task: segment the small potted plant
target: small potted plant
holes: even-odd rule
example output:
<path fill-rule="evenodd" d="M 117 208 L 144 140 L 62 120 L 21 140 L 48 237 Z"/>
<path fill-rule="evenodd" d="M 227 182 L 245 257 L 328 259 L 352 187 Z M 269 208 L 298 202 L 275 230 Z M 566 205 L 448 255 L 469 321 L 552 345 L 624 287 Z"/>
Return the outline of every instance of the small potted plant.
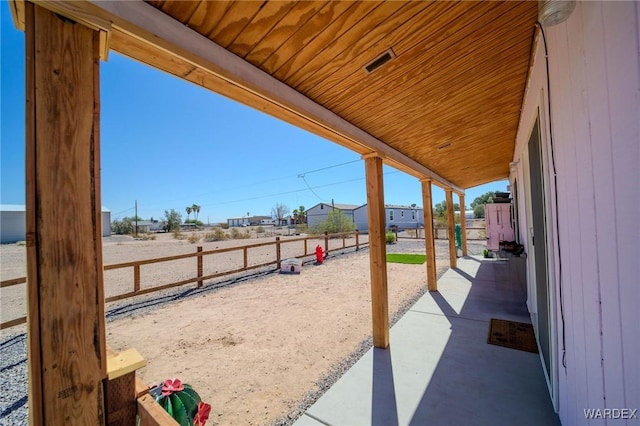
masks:
<path fill-rule="evenodd" d="M 189 384 L 183 384 L 178 378 L 169 379 L 149 391 L 151 395 L 181 426 L 204 426 L 209 416 L 211 409 L 211 405 L 202 402 L 200 397 Z"/>

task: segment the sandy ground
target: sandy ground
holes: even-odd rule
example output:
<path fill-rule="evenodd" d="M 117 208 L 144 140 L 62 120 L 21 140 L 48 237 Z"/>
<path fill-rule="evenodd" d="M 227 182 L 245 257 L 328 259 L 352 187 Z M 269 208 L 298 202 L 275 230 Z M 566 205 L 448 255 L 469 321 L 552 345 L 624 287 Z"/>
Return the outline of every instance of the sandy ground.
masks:
<path fill-rule="evenodd" d="M 197 246 L 203 246 L 203 251 L 276 241 L 274 237 L 246 239 L 190 243 L 187 239 L 179 240 L 174 238 L 172 234 L 159 233 L 154 235 L 156 240 L 138 240 L 125 236 L 111 236 L 103 239 L 103 263 L 107 265 L 195 252 Z M 197 273 L 197 262 L 195 257 L 175 261 L 141 266 L 141 288 L 154 287 L 195 277 Z M 26 276 L 26 249 L 25 245 L 8 244 L 0 246 L 0 281 Z M 0 289 L 0 320 L 4 322 L 26 315 L 25 284 Z M 243 267 L 243 251 L 239 250 L 204 257 L 203 266 L 204 276 L 237 269 Z M 105 298 L 133 291 L 133 268 L 128 268 L 104 271 Z M 275 245 L 248 249 L 248 266 L 266 263 L 276 259 Z M 281 240 L 281 259 L 301 255 L 304 251 L 304 243 L 300 241 L 287 242 L 301 237 L 282 235 Z M 324 246 L 324 239 L 307 241 L 307 252 L 312 253 L 316 245 Z M 342 248 L 342 239 L 330 239 L 329 250 Z M 185 238 L 193 234 L 204 237 L 206 230 L 195 233 L 184 233 Z M 355 238 L 345 240 L 346 245 L 355 244 Z M 368 236 L 362 235 L 359 242 L 367 242 Z M 239 228 L 244 232 L 247 228 Z"/>
<path fill-rule="evenodd" d="M 107 321 L 107 344 L 116 351 L 134 347 L 147 359 L 147 366 L 138 372 L 142 380 L 151 385 L 176 376 L 193 386 L 205 401 L 211 403 L 213 425 L 269 425 L 295 412 L 301 402 L 329 380 L 346 360 L 356 352 L 371 335 L 371 305 L 368 249 L 329 257 L 323 265 L 306 264 L 299 275 L 270 274 L 221 288 L 210 288 L 167 303 L 160 303 Z M 195 251 L 195 245 L 161 236 L 155 241 L 126 241 L 119 237 L 105 240 L 104 249 L 105 264 L 191 252 Z M 405 265 L 391 263 L 387 266 L 390 316 L 407 307 L 426 286 L 425 265 Z M 143 286 L 174 281 L 193 274 L 195 258 L 154 268 L 154 273 L 142 278 Z M 25 273 L 20 265 L 20 252 L 24 258 L 24 246 L 1 246 L 2 280 Z M 130 269 L 121 277 L 105 277 L 106 294 L 128 291 L 132 284 L 132 274 Z M 2 289 L 2 321 L 8 309 L 13 316 L 19 311 L 20 291 Z M 424 253 L 424 242 L 402 240 L 397 244 L 389 247 L 389 251 Z M 238 259 L 228 255 L 205 267 L 212 271 L 223 268 L 232 269 Z M 446 241 L 437 241 L 437 263 L 440 273 L 447 268 Z M 260 239 L 205 243 L 204 250 L 264 241 Z M 271 246 L 250 251 L 251 262 L 260 263 L 273 255 Z M 292 243 L 291 248 L 283 249 L 283 258 L 301 250 Z M 333 240 L 331 246 L 342 246 L 342 240 Z"/>

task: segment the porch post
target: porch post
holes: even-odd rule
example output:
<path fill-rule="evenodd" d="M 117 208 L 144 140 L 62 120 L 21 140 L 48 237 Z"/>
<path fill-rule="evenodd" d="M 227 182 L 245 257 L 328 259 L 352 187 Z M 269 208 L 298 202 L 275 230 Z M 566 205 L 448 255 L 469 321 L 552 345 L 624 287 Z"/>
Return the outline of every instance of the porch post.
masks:
<path fill-rule="evenodd" d="M 426 263 L 427 283 L 428 291 L 437 291 L 437 278 L 435 258 L 435 239 L 433 223 L 432 189 L 432 184 L 430 179 L 421 179 L 422 187 L 423 211 L 425 234 Z"/>
<path fill-rule="evenodd" d="M 28 299 L 28 352 L 30 425 L 73 425 L 104 424 L 103 380 L 106 376 L 104 297 L 103 293 L 99 139 L 99 32 L 60 16 L 32 3 L 25 2 L 26 60 L 26 207 Z"/>
<path fill-rule="evenodd" d="M 454 213 L 452 195 L 452 189 L 445 189 L 446 199 L 446 207 L 447 213 L 448 233 L 449 246 L 450 268 L 457 268 L 457 256 L 455 242 L 455 228 Z"/>
<path fill-rule="evenodd" d="M 460 193 L 459 198 L 460 208 L 461 240 L 461 244 L 462 256 L 467 256 L 467 243 L 466 224 L 465 211 L 466 213 L 465 206 L 465 195 Z"/>
<path fill-rule="evenodd" d="M 373 343 L 376 348 L 387 348 L 389 344 L 388 292 L 387 287 L 387 271 L 386 264 L 385 217 L 382 165 L 382 159 L 374 154 L 373 156 L 364 156 L 365 164 L 368 211 L 369 244 L 372 304 L 373 336 Z"/>

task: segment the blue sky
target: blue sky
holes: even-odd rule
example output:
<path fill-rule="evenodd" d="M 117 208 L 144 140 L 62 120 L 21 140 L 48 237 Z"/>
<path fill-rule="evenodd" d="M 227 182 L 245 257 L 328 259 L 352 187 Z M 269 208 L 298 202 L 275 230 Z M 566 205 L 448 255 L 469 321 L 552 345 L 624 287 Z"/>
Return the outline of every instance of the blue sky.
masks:
<path fill-rule="evenodd" d="M 139 216 L 161 218 L 167 209 L 177 209 L 186 218 L 185 207 L 195 203 L 202 206 L 199 217 L 202 221 L 220 222 L 229 217 L 252 215 L 268 215 L 275 203 L 283 203 L 292 210 L 303 204 L 307 209 L 320 202 L 363 204 L 366 200 L 363 162 L 358 154 L 331 142 L 194 85 L 111 52 L 108 61 L 101 65 L 101 136 L 102 204 L 111 210 L 113 218 L 133 215 L 137 199 Z M 24 173 L 24 34 L 14 28 L 7 2 L 1 1 L 1 68 L 0 175 L 1 181 L 0 204 L 23 204 L 25 200 Z M 385 204 L 422 204 L 420 182 L 415 178 L 385 166 Z M 476 197 L 490 190 L 506 190 L 507 181 L 502 181 L 466 190 L 467 206 Z M 434 186 L 434 204 L 444 200 L 444 192 Z"/>

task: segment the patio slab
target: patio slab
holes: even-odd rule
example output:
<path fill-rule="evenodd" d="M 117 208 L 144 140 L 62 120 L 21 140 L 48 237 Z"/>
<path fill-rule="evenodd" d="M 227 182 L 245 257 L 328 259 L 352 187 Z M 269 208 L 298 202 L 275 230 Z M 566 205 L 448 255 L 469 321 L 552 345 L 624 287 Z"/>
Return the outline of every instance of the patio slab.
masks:
<path fill-rule="evenodd" d="M 484 261 L 479 258 L 459 259 L 457 269 L 447 271 L 438 282 L 439 291 L 427 293 L 395 324 L 390 333 L 390 346 L 387 350 L 372 348 L 296 422 L 296 426 L 315 425 L 512 425 L 553 425 L 560 424 L 551 403 L 539 356 L 535 354 L 487 344 L 489 320 L 495 318 L 529 322 L 523 292 L 512 267 L 504 261 Z"/>

